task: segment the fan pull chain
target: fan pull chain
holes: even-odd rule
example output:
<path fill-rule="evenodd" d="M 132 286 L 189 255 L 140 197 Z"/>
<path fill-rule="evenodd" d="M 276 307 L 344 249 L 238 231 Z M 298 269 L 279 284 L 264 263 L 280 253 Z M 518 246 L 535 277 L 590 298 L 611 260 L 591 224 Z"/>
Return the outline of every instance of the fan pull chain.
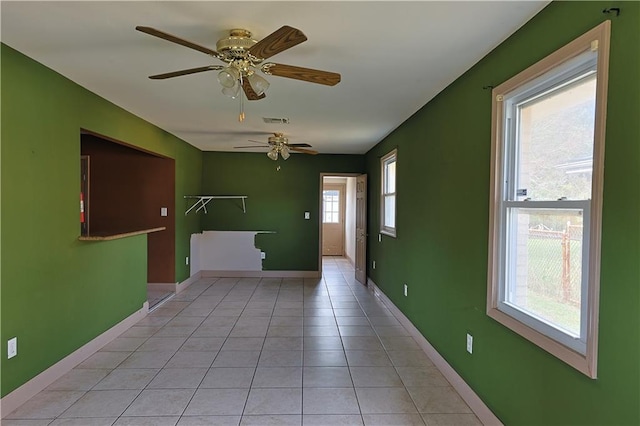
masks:
<path fill-rule="evenodd" d="M 244 100 L 243 91 L 241 90 L 240 95 L 240 101 L 239 122 L 241 123 L 244 121 L 245 117 L 243 101 Z M 242 88 L 243 86 L 243 78 L 241 73 L 240 76 L 240 80 L 239 80 L 241 89 Z"/>

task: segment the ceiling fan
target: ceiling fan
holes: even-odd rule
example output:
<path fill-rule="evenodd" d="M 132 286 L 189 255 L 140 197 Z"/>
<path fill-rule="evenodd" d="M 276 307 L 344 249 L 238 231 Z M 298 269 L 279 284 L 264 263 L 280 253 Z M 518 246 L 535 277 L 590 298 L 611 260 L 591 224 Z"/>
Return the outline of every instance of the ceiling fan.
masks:
<path fill-rule="evenodd" d="M 136 30 L 196 50 L 223 61 L 227 65 L 212 65 L 187 69 L 149 76 L 153 79 L 164 79 L 208 71 L 219 71 L 218 80 L 222 87 L 222 93 L 234 99 L 239 96 L 242 102 L 240 87 L 248 100 L 256 100 L 263 99 L 270 83 L 255 72 L 259 69 L 265 74 L 332 86 L 340 82 L 341 78 L 340 74 L 331 72 L 263 61 L 274 55 L 297 45 L 307 40 L 306 36 L 298 29 L 288 26 L 284 26 L 259 41 L 253 40 L 251 32 L 245 29 L 231 29 L 228 37 L 217 40 L 216 51 L 151 27 L 137 25 Z M 245 118 L 241 105 L 240 122 Z"/>
<path fill-rule="evenodd" d="M 268 147 L 269 149 L 266 156 L 275 161 L 281 156 L 285 160 L 289 158 L 291 151 L 314 155 L 318 154 L 318 151 L 306 148 L 311 148 L 311 145 L 304 143 L 298 143 L 292 144 L 288 142 L 288 138 L 284 137 L 283 133 L 275 133 L 268 138 L 268 142 L 265 142 L 250 140 L 249 141 L 260 145 L 244 146 L 233 147 L 239 149 L 251 149 Z"/>

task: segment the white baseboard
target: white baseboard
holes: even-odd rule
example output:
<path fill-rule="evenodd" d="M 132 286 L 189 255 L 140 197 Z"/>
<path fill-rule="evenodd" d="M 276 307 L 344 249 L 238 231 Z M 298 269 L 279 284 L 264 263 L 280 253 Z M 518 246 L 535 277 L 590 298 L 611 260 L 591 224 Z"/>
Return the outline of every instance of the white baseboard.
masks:
<path fill-rule="evenodd" d="M 491 425 L 502 426 L 502 423 L 455 370 L 447 362 L 426 339 L 413 324 L 377 286 L 369 277 L 368 279 L 368 287 L 373 290 L 374 294 L 383 302 L 407 330 L 414 339 L 436 366 L 484 425 Z"/>
<path fill-rule="evenodd" d="M 200 272 L 202 278 L 213 277 L 236 277 L 251 278 L 255 277 L 276 278 L 317 278 L 321 277 L 321 273 L 318 271 L 270 271 L 234 270 L 201 270 Z"/>
<path fill-rule="evenodd" d="M 175 284 L 175 293 L 178 294 L 183 291 L 187 288 L 192 284 L 196 282 L 201 278 L 202 278 L 202 271 L 198 271 L 185 280 L 181 282 Z"/>
<path fill-rule="evenodd" d="M 12 412 L 38 393 L 46 388 L 67 373 L 132 326 L 147 315 L 148 311 L 148 302 L 145 301 L 140 309 L 67 356 L 10 393 L 0 400 L 0 420 L 2 417 L 2 412 L 8 414 Z"/>

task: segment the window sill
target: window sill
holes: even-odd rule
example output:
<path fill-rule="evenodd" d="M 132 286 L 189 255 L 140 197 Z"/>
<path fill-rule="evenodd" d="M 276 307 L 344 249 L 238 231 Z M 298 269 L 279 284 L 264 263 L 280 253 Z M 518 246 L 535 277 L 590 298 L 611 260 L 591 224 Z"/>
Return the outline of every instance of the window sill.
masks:
<path fill-rule="evenodd" d="M 386 236 L 394 238 L 397 238 L 395 230 L 394 231 L 384 230 L 379 230 L 380 234 L 386 235 Z"/>
<path fill-rule="evenodd" d="M 597 378 L 595 354 L 587 348 L 587 355 L 582 355 L 524 324 L 501 311 L 496 308 L 487 309 L 487 315 L 506 327 L 533 343 L 542 349 L 553 355 L 590 378 L 595 379 Z"/>

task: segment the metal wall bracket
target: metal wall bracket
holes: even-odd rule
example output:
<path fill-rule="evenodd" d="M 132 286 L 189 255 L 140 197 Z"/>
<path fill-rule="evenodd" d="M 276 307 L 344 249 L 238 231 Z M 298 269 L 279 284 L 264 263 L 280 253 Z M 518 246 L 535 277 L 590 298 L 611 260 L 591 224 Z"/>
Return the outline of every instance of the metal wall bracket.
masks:
<path fill-rule="evenodd" d="M 243 212 L 246 213 L 246 207 L 245 200 L 248 196 L 219 196 L 199 195 L 194 196 L 184 196 L 185 199 L 197 199 L 192 206 L 185 211 L 185 215 L 186 215 L 195 208 L 196 214 L 200 209 L 207 213 L 206 205 L 213 199 L 241 199 Z"/>
<path fill-rule="evenodd" d="M 608 14 L 615 13 L 617 17 L 618 16 L 620 15 L 620 8 L 607 8 L 603 10 L 602 13 Z"/>

